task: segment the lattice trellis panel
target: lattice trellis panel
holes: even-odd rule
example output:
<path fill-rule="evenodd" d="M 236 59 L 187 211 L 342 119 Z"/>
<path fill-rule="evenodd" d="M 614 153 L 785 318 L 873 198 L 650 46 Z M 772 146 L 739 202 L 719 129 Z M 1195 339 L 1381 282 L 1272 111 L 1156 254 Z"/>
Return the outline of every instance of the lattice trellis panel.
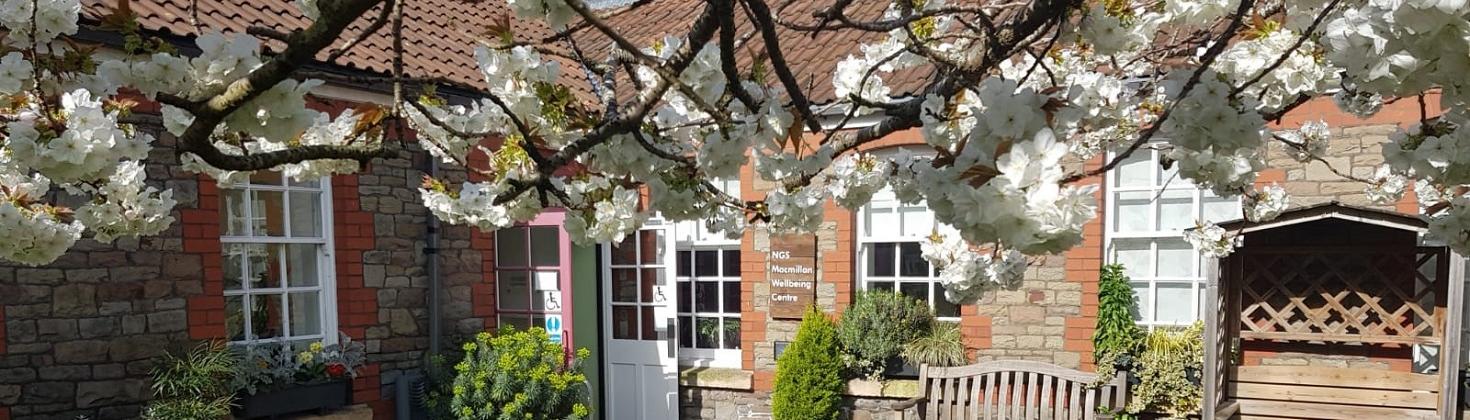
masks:
<path fill-rule="evenodd" d="M 1446 290 L 1443 248 L 1421 248 L 1414 252 L 1385 252 L 1362 250 L 1263 250 L 1238 254 L 1241 259 L 1239 285 L 1241 337 L 1280 340 L 1391 343 L 1435 343 L 1443 336 L 1443 302 Z"/>

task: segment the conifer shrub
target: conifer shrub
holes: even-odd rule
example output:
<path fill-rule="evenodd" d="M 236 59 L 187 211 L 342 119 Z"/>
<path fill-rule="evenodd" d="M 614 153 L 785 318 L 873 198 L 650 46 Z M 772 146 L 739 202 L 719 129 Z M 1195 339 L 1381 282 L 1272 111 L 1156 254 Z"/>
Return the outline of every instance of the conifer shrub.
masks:
<path fill-rule="evenodd" d="M 825 314 L 813 307 L 809 307 L 798 330 L 795 341 L 790 344 L 778 359 L 774 390 L 772 396 L 773 420 L 838 420 L 845 382 L 841 372 L 843 366 L 839 354 L 836 325 Z"/>
<path fill-rule="evenodd" d="M 588 385 L 581 369 L 589 351 L 580 348 L 572 358 L 565 357 L 562 345 L 551 342 L 546 331 L 538 327 L 521 332 L 507 326 L 501 328 L 499 334 L 481 333 L 472 341 L 464 345 L 465 357 L 455 368 L 456 372 L 449 409 L 454 418 L 462 420 L 576 420 L 589 418 Z"/>
<path fill-rule="evenodd" d="M 1098 314 L 1093 338 L 1095 363 L 1104 373 L 1110 372 L 1120 364 L 1126 365 L 1131 364 L 1133 355 L 1138 351 L 1142 335 L 1134 320 L 1133 312 L 1137 306 L 1136 297 L 1122 265 L 1110 264 L 1101 269 L 1099 281 L 1098 304 Z"/>

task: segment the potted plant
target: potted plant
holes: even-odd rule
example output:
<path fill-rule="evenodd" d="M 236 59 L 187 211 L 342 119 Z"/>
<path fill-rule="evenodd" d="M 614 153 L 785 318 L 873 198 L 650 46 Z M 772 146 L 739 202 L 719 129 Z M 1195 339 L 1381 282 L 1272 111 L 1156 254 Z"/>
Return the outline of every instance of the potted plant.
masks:
<path fill-rule="evenodd" d="M 171 351 L 160 356 L 151 370 L 153 399 L 145 407 L 140 415 L 143 420 L 217 420 L 229 414 L 231 401 L 229 382 L 237 362 L 221 342 L 202 342 L 189 351 Z"/>
<path fill-rule="evenodd" d="M 291 343 L 245 346 L 237 349 L 239 362 L 233 384 L 237 397 L 234 413 L 237 418 L 268 418 L 300 412 L 324 412 L 340 408 L 350 403 L 352 390 L 351 379 L 355 378 L 364 362 L 365 353 L 362 345 L 341 334 L 338 343 L 328 345 L 321 342 L 312 342 L 299 351 Z"/>

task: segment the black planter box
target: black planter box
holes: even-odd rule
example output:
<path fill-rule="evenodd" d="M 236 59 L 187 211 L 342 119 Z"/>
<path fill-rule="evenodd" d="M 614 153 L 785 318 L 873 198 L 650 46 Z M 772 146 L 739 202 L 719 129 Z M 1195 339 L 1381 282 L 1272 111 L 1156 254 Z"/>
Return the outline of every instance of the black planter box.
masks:
<path fill-rule="evenodd" d="M 350 380 L 338 380 L 330 382 L 300 386 L 243 396 L 236 400 L 237 407 L 233 410 L 236 417 L 243 419 L 274 418 L 283 415 L 310 411 L 320 413 L 342 408 L 350 402 L 352 390 Z"/>
<path fill-rule="evenodd" d="M 919 367 L 911 364 L 900 358 L 895 357 L 889 360 L 886 364 L 882 376 L 886 378 L 915 379 L 919 377 Z"/>

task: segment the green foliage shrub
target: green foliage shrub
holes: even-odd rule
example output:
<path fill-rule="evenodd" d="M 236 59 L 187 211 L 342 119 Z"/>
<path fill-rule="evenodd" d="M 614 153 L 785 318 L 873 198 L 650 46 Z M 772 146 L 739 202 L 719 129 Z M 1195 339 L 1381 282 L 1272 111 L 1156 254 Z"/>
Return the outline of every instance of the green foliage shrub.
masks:
<path fill-rule="evenodd" d="M 901 355 L 905 361 L 915 366 L 927 364 L 933 366 L 960 366 L 970 363 L 961 331 L 958 323 L 943 321 L 935 321 L 930 329 L 930 334 L 917 338 L 905 346 Z"/>
<path fill-rule="evenodd" d="M 875 378 L 883 372 L 889 362 L 900 355 L 905 347 L 919 338 L 928 336 L 935 320 L 934 314 L 926 303 L 901 294 L 885 291 L 870 291 L 857 294 L 852 305 L 842 315 L 838 328 L 838 334 L 848 367 L 855 375 Z"/>
<path fill-rule="evenodd" d="M 565 357 L 562 345 L 551 342 L 545 330 L 538 327 L 521 332 L 507 326 L 501 328 L 499 334 L 479 333 L 474 341 L 464 344 L 465 358 L 454 367 L 456 371 L 449 408 L 454 418 L 462 420 L 572 420 L 589 418 L 588 385 L 581 370 L 589 351 L 580 348 L 572 358 Z"/>
<path fill-rule="evenodd" d="M 1135 374 L 1140 382 L 1132 389 L 1133 397 L 1128 407 L 1130 413 L 1160 413 L 1180 418 L 1198 413 L 1203 396 L 1203 390 L 1200 382 L 1203 365 L 1203 323 L 1197 322 L 1186 328 L 1157 328 L 1146 336 L 1142 344 L 1143 349 L 1137 360 Z"/>
<path fill-rule="evenodd" d="M 237 363 L 232 354 L 221 342 L 202 342 L 190 350 L 168 352 L 158 357 L 151 371 L 154 400 L 147 405 L 140 416 L 147 420 L 217 420 L 229 414 L 233 396 L 229 385 Z"/>
<path fill-rule="evenodd" d="M 1142 335 L 1134 320 L 1133 312 L 1137 304 L 1129 279 L 1124 273 L 1124 267 L 1116 263 L 1102 267 L 1099 280 L 1098 313 L 1093 339 L 1095 361 L 1102 378 L 1110 378 L 1116 369 L 1128 369 L 1131 364 L 1138 349 Z"/>
<path fill-rule="evenodd" d="M 839 354 L 836 328 L 831 319 L 814 307 L 810 307 L 804 316 L 795 340 L 786 349 L 778 360 L 772 402 L 773 420 L 838 420 L 845 381 L 841 373 L 842 364 Z"/>

